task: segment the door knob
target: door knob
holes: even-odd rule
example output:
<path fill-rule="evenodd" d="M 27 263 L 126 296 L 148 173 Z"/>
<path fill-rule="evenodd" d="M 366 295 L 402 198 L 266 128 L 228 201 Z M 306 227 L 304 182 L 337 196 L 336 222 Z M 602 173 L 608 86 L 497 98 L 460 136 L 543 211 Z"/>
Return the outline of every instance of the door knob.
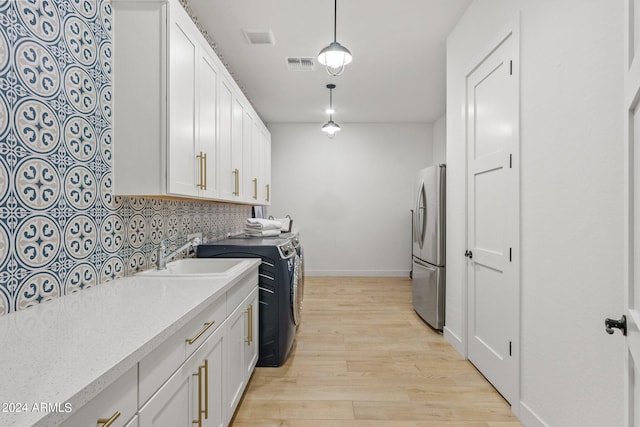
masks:
<path fill-rule="evenodd" d="M 464 256 L 470 258 L 471 260 L 473 256 L 472 251 L 466 250 L 464 254 Z"/>
<path fill-rule="evenodd" d="M 613 334 L 614 332 L 613 328 L 620 329 L 624 337 L 627 335 L 627 327 L 626 316 L 622 315 L 621 319 L 619 320 L 610 319 L 610 318 L 605 319 L 605 329 L 608 334 Z"/>

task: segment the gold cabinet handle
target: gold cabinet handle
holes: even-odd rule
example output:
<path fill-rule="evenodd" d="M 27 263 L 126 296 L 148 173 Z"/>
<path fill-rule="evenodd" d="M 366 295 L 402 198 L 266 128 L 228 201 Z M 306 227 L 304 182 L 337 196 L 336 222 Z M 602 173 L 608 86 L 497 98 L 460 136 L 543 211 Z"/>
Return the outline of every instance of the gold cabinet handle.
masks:
<path fill-rule="evenodd" d="M 205 153 L 202 154 L 203 170 L 203 190 L 207 191 L 207 154 Z"/>
<path fill-rule="evenodd" d="M 205 359 L 203 367 L 204 373 L 204 397 L 205 401 L 204 406 L 204 413 L 205 419 L 208 419 L 208 387 L 209 389 L 208 382 L 208 359 Z"/>
<path fill-rule="evenodd" d="M 120 417 L 121 413 L 117 410 L 111 417 L 107 419 L 105 418 L 100 418 L 97 420 L 97 424 L 101 424 L 104 427 L 109 427 Z"/>
<path fill-rule="evenodd" d="M 269 202 L 270 200 L 270 184 L 267 184 L 266 187 L 266 195 L 267 193 L 266 201 Z"/>
<path fill-rule="evenodd" d="M 203 328 L 197 335 L 192 338 L 186 339 L 185 341 L 190 345 L 191 345 L 195 342 L 210 328 L 215 324 L 215 321 L 210 322 L 204 323 L 204 327 Z"/>
<path fill-rule="evenodd" d="M 203 179 L 203 154 L 201 151 L 196 157 L 198 158 L 199 164 L 199 181 L 197 185 L 198 189 L 204 189 L 205 185 Z"/>
<path fill-rule="evenodd" d="M 253 340 L 253 307 L 251 303 L 247 308 L 248 319 L 247 336 L 247 345 L 250 346 Z"/>
<path fill-rule="evenodd" d="M 239 196 L 239 169 L 235 168 L 233 171 L 235 182 L 235 190 L 232 195 Z"/>
<path fill-rule="evenodd" d="M 192 424 L 196 424 L 200 427 L 202 426 L 202 416 L 203 414 L 205 419 L 208 419 L 208 359 L 205 359 L 204 364 L 198 367 L 198 372 L 192 376 L 198 376 L 198 419 L 192 420 Z M 203 382 L 204 384 L 204 405 L 203 402 Z"/>
<path fill-rule="evenodd" d="M 257 200 L 258 186 L 258 179 L 256 178 L 253 179 L 254 189 L 254 194 L 253 198 Z"/>

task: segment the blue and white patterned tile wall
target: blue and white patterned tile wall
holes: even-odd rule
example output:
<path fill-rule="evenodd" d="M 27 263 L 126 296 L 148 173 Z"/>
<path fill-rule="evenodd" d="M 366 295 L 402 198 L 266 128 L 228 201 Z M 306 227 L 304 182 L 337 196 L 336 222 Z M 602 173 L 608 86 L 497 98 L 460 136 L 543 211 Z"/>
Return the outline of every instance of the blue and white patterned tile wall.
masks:
<path fill-rule="evenodd" d="M 0 0 L 0 315 L 18 310 L 147 268 L 155 262 L 155 250 L 161 238 L 169 238 L 173 246 L 183 242 L 189 233 L 202 232 L 206 239 L 215 239 L 241 230 L 245 218 L 250 215 L 250 207 L 206 202 L 114 197 L 111 192 L 111 155 L 114 143 L 111 131 L 112 103 L 112 14 L 109 0 Z"/>

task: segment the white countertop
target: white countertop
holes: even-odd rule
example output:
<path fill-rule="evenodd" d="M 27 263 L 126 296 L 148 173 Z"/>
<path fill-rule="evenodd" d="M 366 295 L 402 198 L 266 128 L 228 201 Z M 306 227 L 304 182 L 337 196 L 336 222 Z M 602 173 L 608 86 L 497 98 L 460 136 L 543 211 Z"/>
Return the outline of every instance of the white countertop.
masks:
<path fill-rule="evenodd" d="M 0 317 L 0 426 L 56 426 L 123 374 L 235 284 L 261 262 L 254 258 L 247 268 L 228 278 L 176 278 L 132 277 L 119 279 L 21 311 Z M 48 412 L 33 411 L 34 405 L 59 404 L 60 411 Z M 18 404 L 22 410 L 26 404 L 27 412 L 16 412 Z M 71 413 L 65 413 L 65 406 L 73 408 Z"/>

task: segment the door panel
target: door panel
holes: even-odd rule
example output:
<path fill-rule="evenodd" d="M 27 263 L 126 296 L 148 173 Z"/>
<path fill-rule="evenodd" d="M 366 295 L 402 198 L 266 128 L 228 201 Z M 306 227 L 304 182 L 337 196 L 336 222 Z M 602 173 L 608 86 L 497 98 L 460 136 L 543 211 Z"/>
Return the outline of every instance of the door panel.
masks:
<path fill-rule="evenodd" d="M 197 195 L 196 146 L 196 125 L 195 121 L 196 87 L 196 59 L 197 45 L 189 31 L 192 24 L 186 20 L 184 14 L 176 12 L 176 21 L 172 23 L 170 30 L 170 50 L 172 57 L 170 61 L 169 85 L 170 91 L 170 114 L 169 175 L 169 193 L 185 195 Z"/>
<path fill-rule="evenodd" d="M 223 77 L 220 81 L 219 92 L 219 153 L 220 175 L 220 182 L 221 196 L 228 199 L 233 199 L 235 190 L 234 167 L 232 160 L 232 90 L 230 85 Z"/>
<path fill-rule="evenodd" d="M 497 255 L 503 255 L 504 245 L 504 190 L 502 184 L 503 178 L 503 168 L 499 167 L 494 169 L 483 171 L 476 174 L 474 188 L 476 193 L 474 198 L 475 204 L 474 208 L 476 225 L 475 230 L 475 240 L 476 250 L 479 254 L 481 250 L 490 252 Z M 499 164 L 499 159 L 495 159 L 497 164 Z"/>
<path fill-rule="evenodd" d="M 475 68 L 467 77 L 467 143 L 468 169 L 467 206 L 468 212 L 467 247 L 471 252 L 467 269 L 468 303 L 468 355 L 470 360 L 509 402 L 517 402 L 519 375 L 517 357 L 514 352 L 518 342 L 519 302 L 519 282 L 516 267 L 512 262 L 513 248 L 517 245 L 519 199 L 517 177 L 512 163 L 513 153 L 517 150 L 518 96 L 518 81 L 513 72 L 516 45 L 512 32 L 502 40 Z"/>
<path fill-rule="evenodd" d="M 203 165 L 200 171 L 202 183 L 205 188 L 201 189 L 199 196 L 209 197 L 213 198 L 218 196 L 217 161 L 218 154 L 217 150 L 216 129 L 217 120 L 216 113 L 218 73 L 212 60 L 207 54 L 205 50 L 201 49 L 199 60 L 199 71 L 198 82 L 199 92 L 197 96 L 199 101 L 198 107 L 199 152 L 202 152 L 205 156 L 202 161 Z"/>
<path fill-rule="evenodd" d="M 475 128 L 474 148 L 474 155 L 476 160 L 488 155 L 500 152 L 511 143 L 512 131 L 511 114 L 509 110 L 510 104 L 503 102 L 510 97 L 510 85 L 504 84 L 505 68 L 508 64 L 501 62 L 495 65 L 495 68 L 489 71 L 484 78 L 475 84 L 475 114 L 476 122 L 486 124 Z"/>
<path fill-rule="evenodd" d="M 640 321 L 640 162 L 640 114 L 638 110 L 638 101 L 640 97 L 640 63 L 637 59 L 640 46 L 640 0 L 627 0 L 625 4 L 626 42 L 625 50 L 626 58 L 624 70 L 624 106 L 625 110 L 624 127 L 626 157 L 625 172 L 626 189 L 625 194 L 625 236 L 627 236 L 625 244 L 625 314 L 627 322 L 627 329 L 625 363 L 625 426 L 634 427 L 640 422 L 640 347 L 640 332 L 638 328 Z"/>
<path fill-rule="evenodd" d="M 191 425 L 196 411 L 193 410 L 194 401 L 193 397 L 194 393 L 194 386 L 197 386 L 197 382 L 192 381 L 193 364 L 186 363 L 179 368 L 172 376 L 144 406 L 139 410 L 139 427 L 170 427 L 186 425 Z"/>
<path fill-rule="evenodd" d="M 496 304 L 496 301 L 500 301 L 505 291 L 503 272 L 483 265 L 476 261 L 474 266 L 476 283 L 483 286 L 476 286 L 475 305 L 475 337 L 488 351 L 492 352 L 494 357 L 503 360 L 505 355 L 505 350 L 508 350 L 504 340 L 502 329 L 497 327 L 508 315 L 505 311 L 501 304 Z"/>

